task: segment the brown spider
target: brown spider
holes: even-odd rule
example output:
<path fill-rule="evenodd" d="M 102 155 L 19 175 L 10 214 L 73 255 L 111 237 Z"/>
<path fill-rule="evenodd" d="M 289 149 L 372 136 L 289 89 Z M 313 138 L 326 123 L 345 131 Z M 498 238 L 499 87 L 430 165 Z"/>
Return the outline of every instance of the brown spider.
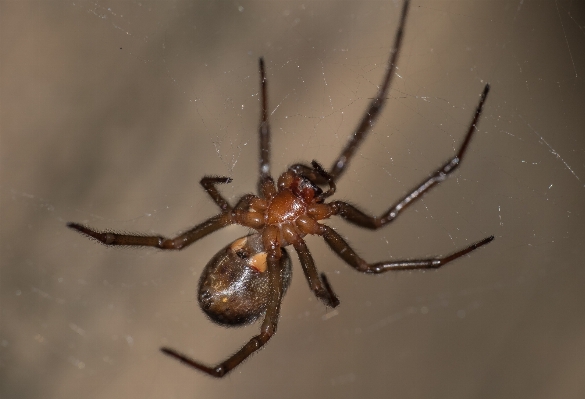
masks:
<path fill-rule="evenodd" d="M 297 253 L 306 278 L 313 293 L 327 305 L 333 308 L 340 304 L 324 274 L 319 274 L 303 238 L 308 234 L 321 235 L 333 251 L 352 267 L 363 273 L 380 273 L 397 270 L 438 268 L 492 241 L 494 236 L 488 237 L 448 256 L 414 260 L 385 261 L 371 264 L 362 259 L 336 231 L 319 221 L 337 215 L 356 225 L 373 230 L 383 227 L 392 221 L 407 207 L 431 188 L 441 182 L 458 167 L 474 132 L 489 90 L 489 85 L 485 86 L 466 136 L 457 154 L 379 217 L 371 217 L 347 202 L 337 201 L 327 203 L 323 201 L 335 193 L 335 185 L 377 118 L 384 104 L 399 54 L 409 4 L 408 0 L 404 4 L 398 30 L 382 84 L 354 133 L 328 173 L 314 160 L 311 165 L 295 164 L 280 176 L 276 185 L 270 174 L 270 133 L 267 108 L 267 84 L 263 59 L 258 60 L 261 83 L 260 161 L 258 189 L 259 196 L 251 194 L 243 196 L 233 208 L 217 189 L 215 185 L 232 182 L 229 177 L 205 177 L 199 182 L 221 210 L 219 214 L 172 239 L 156 236 L 134 235 L 95 230 L 77 223 L 68 223 L 69 227 L 106 245 L 117 246 L 144 246 L 172 250 L 179 250 L 228 225 L 237 224 L 257 231 L 233 242 L 217 253 L 206 266 L 200 278 L 198 296 L 200 307 L 216 323 L 227 326 L 248 324 L 265 315 L 260 332 L 231 357 L 214 367 L 204 365 L 170 348 L 161 348 L 162 352 L 214 377 L 223 377 L 266 343 L 276 331 L 282 299 L 291 281 L 291 260 L 284 247 L 292 245 Z M 326 192 L 321 189 L 320 185 L 329 187 Z"/>

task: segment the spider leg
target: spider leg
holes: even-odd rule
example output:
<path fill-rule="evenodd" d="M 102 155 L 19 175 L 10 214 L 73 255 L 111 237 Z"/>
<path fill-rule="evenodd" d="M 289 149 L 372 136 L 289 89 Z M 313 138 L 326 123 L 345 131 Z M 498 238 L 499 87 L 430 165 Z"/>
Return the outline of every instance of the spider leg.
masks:
<path fill-rule="evenodd" d="M 361 272 L 371 274 L 383 273 L 388 271 L 437 268 L 473 251 L 493 240 L 494 236 L 487 237 L 482 240 L 454 253 L 447 256 L 424 259 L 407 260 L 387 261 L 370 264 L 356 254 L 354 250 L 349 245 L 341 236 L 330 227 L 323 225 L 323 230 L 321 234 L 333 251 L 352 267 Z"/>
<path fill-rule="evenodd" d="M 245 195 L 241 197 L 238 201 L 236 205 L 233 209 L 237 212 L 247 212 L 251 202 L 254 198 L 258 198 L 255 195 L 251 194 L 245 194 Z"/>
<path fill-rule="evenodd" d="M 201 179 L 200 184 L 204 189 L 211 197 L 215 203 L 219 206 L 222 211 L 230 210 L 232 208 L 227 201 L 223 197 L 219 192 L 215 186 L 217 184 L 222 184 L 231 183 L 232 179 L 228 177 L 212 177 L 206 176 Z"/>
<path fill-rule="evenodd" d="M 268 268 L 271 274 L 271 282 L 270 286 L 273 287 L 271 294 L 271 298 L 268 303 L 264 320 L 261 327 L 260 333 L 252 338 L 238 351 L 230 357 L 221 363 L 213 367 L 206 366 L 173 349 L 165 347 L 161 348 L 162 352 L 178 360 L 211 376 L 220 378 L 224 376 L 267 343 L 276 331 L 284 288 L 280 273 L 279 260 L 274 250 L 268 257 Z"/>
<path fill-rule="evenodd" d="M 261 186 L 263 181 L 270 177 L 270 141 L 271 135 L 268 117 L 267 86 L 267 82 L 265 70 L 265 66 L 263 58 L 259 58 L 260 81 L 261 91 L 261 120 L 259 125 L 260 147 L 259 179 L 259 187 Z"/>
<path fill-rule="evenodd" d="M 320 278 L 311 254 L 302 238 L 299 238 L 293 245 L 298 255 L 306 278 L 310 288 L 316 296 L 324 302 L 328 306 L 335 308 L 340 304 L 339 300 L 331 288 L 327 279 L 324 273 L 322 273 Z"/>
<path fill-rule="evenodd" d="M 276 190 L 274 185 L 274 181 L 270 173 L 270 145 L 271 133 L 268 118 L 267 82 L 265 70 L 265 65 L 262 56 L 259 60 L 260 81 L 261 89 L 261 118 L 259 126 L 260 146 L 259 178 L 258 183 L 258 191 L 263 198 L 273 198 L 276 194 Z"/>
<path fill-rule="evenodd" d="M 223 213 L 211 218 L 174 238 L 170 239 L 160 236 L 151 236 L 136 234 L 125 234 L 106 231 L 101 231 L 76 223 L 68 223 L 67 227 L 71 228 L 108 246 L 137 246 L 154 247 L 166 250 L 179 250 L 212 233 L 224 227 L 234 223 L 230 213 Z"/>
<path fill-rule="evenodd" d="M 430 177 L 426 179 L 413 190 L 393 205 L 384 213 L 378 217 L 369 216 L 352 205 L 341 201 L 335 201 L 329 204 L 332 208 L 334 214 L 338 214 L 349 222 L 365 228 L 376 229 L 382 227 L 392 221 L 405 209 L 416 200 L 433 187 L 446 179 L 460 164 L 467 150 L 470 141 L 473 135 L 477 131 L 476 126 L 479 120 L 483 106 L 489 92 L 490 87 L 487 83 L 482 93 L 473 119 L 463 142 L 456 155 L 433 173 Z"/>
<path fill-rule="evenodd" d="M 372 127 L 385 103 L 388 92 L 394 73 L 400 52 L 405 24 L 409 7 L 409 1 L 405 0 L 403 6 L 398 29 L 388 63 L 386 67 L 386 72 L 376 96 L 371 102 L 358 126 L 339 156 L 333 164 L 329 173 L 335 181 L 339 178 L 346 169 L 350 161 Z"/>

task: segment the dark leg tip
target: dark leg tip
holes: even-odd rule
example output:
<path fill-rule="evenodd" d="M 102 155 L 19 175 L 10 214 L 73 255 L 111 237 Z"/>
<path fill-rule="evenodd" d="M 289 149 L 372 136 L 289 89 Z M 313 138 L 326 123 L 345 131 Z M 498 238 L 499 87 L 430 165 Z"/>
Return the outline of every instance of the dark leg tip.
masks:
<path fill-rule="evenodd" d="M 340 302 L 337 296 L 332 289 L 327 277 L 324 273 L 321 273 L 321 279 L 325 289 L 326 290 L 328 294 L 328 298 L 326 298 L 327 302 L 328 302 L 327 305 L 335 309 L 338 305 L 339 307 Z"/>
<path fill-rule="evenodd" d="M 161 346 L 160 351 L 167 355 L 172 357 L 182 362 L 189 363 L 189 362 L 185 356 L 170 348 L 166 347 L 162 347 Z"/>
<path fill-rule="evenodd" d="M 474 249 L 477 248 L 478 248 L 489 243 L 495 239 L 496 238 L 492 235 L 488 237 L 487 237 L 473 245 Z"/>
<path fill-rule="evenodd" d="M 79 231 L 83 231 L 83 226 L 77 223 L 71 222 L 69 222 L 65 225 L 69 228 Z"/>
<path fill-rule="evenodd" d="M 173 355 L 173 351 L 170 349 L 165 347 L 161 347 L 160 350 L 162 352 L 168 355 Z"/>

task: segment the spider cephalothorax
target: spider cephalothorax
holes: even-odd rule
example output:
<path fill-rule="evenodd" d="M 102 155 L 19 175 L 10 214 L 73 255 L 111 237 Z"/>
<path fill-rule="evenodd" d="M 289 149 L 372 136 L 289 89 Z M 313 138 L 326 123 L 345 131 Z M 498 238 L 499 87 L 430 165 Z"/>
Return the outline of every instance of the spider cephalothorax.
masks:
<path fill-rule="evenodd" d="M 270 174 L 270 130 L 268 122 L 267 87 L 264 62 L 261 58 L 259 64 L 261 84 L 260 158 L 258 195 L 244 195 L 233 208 L 217 189 L 215 185 L 232 182 L 228 177 L 204 177 L 200 183 L 220 209 L 220 213 L 172 239 L 156 236 L 125 234 L 96 230 L 77 223 L 68 223 L 69 227 L 106 245 L 139 246 L 154 247 L 166 250 L 179 250 L 228 225 L 236 224 L 251 228 L 254 233 L 236 240 L 217 253 L 203 270 L 200 280 L 198 297 L 201 308 L 215 322 L 222 325 L 239 325 L 249 323 L 264 315 L 260 332 L 238 351 L 215 367 L 209 367 L 171 348 L 161 348 L 164 353 L 212 376 L 221 378 L 266 343 L 276 331 L 282 299 L 291 282 L 291 260 L 284 247 L 292 246 L 296 252 L 310 288 L 327 306 L 335 307 L 340 304 L 324 274 L 319 274 L 304 240 L 305 235 L 320 235 L 333 251 L 350 266 L 363 273 L 380 273 L 397 270 L 437 268 L 492 241 L 494 237 L 490 236 L 448 256 L 421 259 L 385 261 L 370 264 L 359 256 L 335 230 L 321 222 L 325 219 L 337 215 L 358 226 L 374 230 L 389 224 L 405 209 L 433 187 L 440 183 L 459 166 L 474 133 L 490 86 L 485 87 L 466 135 L 456 155 L 378 217 L 374 217 L 343 201 L 324 202 L 335 193 L 335 185 L 376 120 L 385 102 L 398 58 L 409 2 L 405 0 L 394 44 L 381 85 L 344 149 L 327 172 L 314 160 L 311 165 L 295 164 L 280 176 L 276 185 Z M 327 186 L 327 192 L 320 188 Z"/>

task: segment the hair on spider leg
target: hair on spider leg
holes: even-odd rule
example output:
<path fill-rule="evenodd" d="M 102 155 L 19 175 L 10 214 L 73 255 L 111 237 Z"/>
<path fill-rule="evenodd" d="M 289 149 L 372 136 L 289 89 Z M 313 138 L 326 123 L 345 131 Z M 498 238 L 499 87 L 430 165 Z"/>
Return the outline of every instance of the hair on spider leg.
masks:
<path fill-rule="evenodd" d="M 386 101 L 400 52 L 409 6 L 408 0 L 403 5 L 394 42 L 377 95 L 372 99 L 345 146 L 328 171 L 315 160 L 309 165 L 298 163 L 291 166 L 274 181 L 270 172 L 270 127 L 268 117 L 268 91 L 264 60 L 259 58 L 260 100 L 258 194 L 243 195 L 234 206 L 218 191 L 217 185 L 230 183 L 232 178 L 219 176 L 204 176 L 199 183 L 219 208 L 220 212 L 190 229 L 171 238 L 160 236 L 100 231 L 78 223 L 67 223 L 69 228 L 109 246 L 128 246 L 153 247 L 165 250 L 181 250 L 214 232 L 230 225 L 241 225 L 250 229 L 251 233 L 234 241 L 223 248 L 210 260 L 203 270 L 199 281 L 198 300 L 201 308 L 213 322 L 225 326 L 244 325 L 262 318 L 260 332 L 249 340 L 242 348 L 216 366 L 208 366 L 168 347 L 160 348 L 163 353 L 213 377 L 223 377 L 269 341 L 277 329 L 282 299 L 291 283 L 292 263 L 286 247 L 293 246 L 310 289 L 327 307 L 336 308 L 340 302 L 325 274 L 319 272 L 304 239 L 308 235 L 319 235 L 335 253 L 350 266 L 363 273 L 372 274 L 401 270 L 438 268 L 491 242 L 495 236 L 487 237 L 449 255 L 420 259 L 395 260 L 369 263 L 358 255 L 339 233 L 322 222 L 333 216 L 339 216 L 346 221 L 360 227 L 375 230 L 386 226 L 407 208 L 457 169 L 466 152 L 480 118 L 490 87 L 486 84 L 466 134 L 456 154 L 379 216 L 371 216 L 345 201 L 324 202 L 336 192 L 336 184 L 345 171 L 377 119 Z M 319 186 L 328 186 L 324 192 Z"/>

